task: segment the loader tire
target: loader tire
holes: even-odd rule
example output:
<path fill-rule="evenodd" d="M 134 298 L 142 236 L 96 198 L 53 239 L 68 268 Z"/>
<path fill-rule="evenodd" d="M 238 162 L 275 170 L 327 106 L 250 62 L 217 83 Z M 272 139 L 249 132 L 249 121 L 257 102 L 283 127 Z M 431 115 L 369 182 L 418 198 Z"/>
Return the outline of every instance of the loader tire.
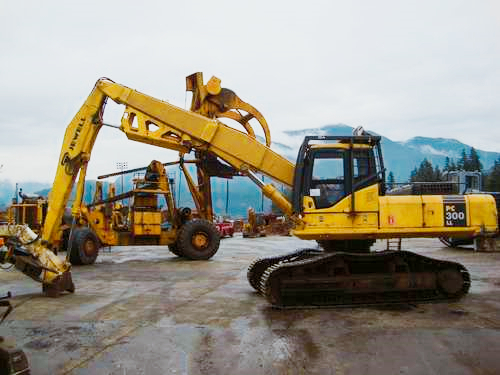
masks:
<path fill-rule="evenodd" d="M 168 246 L 169 251 L 173 253 L 175 255 L 181 257 L 183 257 L 183 255 L 179 249 L 179 246 L 178 248 L 177 243 L 173 243 L 169 245 Z"/>
<path fill-rule="evenodd" d="M 72 265 L 89 265 L 94 263 L 98 255 L 101 246 L 100 242 L 94 233 L 90 229 L 86 228 L 77 228 L 73 234 L 73 238 L 69 247 L 68 246 L 69 255 L 69 259 Z"/>
<path fill-rule="evenodd" d="M 206 260 L 212 257 L 218 250 L 220 242 L 220 234 L 214 225 L 209 221 L 202 219 L 195 219 L 187 222 L 180 228 L 177 241 L 177 250 L 185 257 L 192 260 Z"/>

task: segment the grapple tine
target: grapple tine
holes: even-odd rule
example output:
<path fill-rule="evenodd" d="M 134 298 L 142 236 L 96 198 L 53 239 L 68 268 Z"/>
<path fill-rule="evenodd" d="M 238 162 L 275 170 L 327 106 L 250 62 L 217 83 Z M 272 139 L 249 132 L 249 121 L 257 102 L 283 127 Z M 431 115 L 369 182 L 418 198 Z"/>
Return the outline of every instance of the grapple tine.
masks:
<path fill-rule="evenodd" d="M 67 271 L 53 279 L 53 281 L 49 284 L 43 284 L 43 291 L 47 296 L 55 298 L 60 296 L 64 292 L 68 292 L 73 293 L 75 289 L 72 279 L 71 271 Z"/>

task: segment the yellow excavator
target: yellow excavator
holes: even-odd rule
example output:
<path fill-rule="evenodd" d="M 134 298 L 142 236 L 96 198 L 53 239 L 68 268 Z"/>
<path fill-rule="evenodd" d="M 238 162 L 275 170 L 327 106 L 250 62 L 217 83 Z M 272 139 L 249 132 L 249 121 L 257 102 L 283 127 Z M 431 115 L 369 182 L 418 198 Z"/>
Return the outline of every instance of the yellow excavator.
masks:
<path fill-rule="evenodd" d="M 49 252 L 59 245 L 61 237 L 59 228 L 63 211 L 76 178 L 79 174 L 76 197 L 72 211 L 76 222 L 81 221 L 81 203 L 86 169 L 97 133 L 103 125 L 103 110 L 108 98 L 126 107 L 119 128 L 131 140 L 179 151 L 181 155 L 194 152 L 200 166 L 198 170 L 198 187 L 208 184 L 214 169 L 235 175 L 247 175 L 294 223 L 292 234 L 302 239 L 317 240 L 323 249 L 303 249 L 287 255 L 256 260 L 248 269 L 248 278 L 251 285 L 265 296 L 272 305 L 280 307 L 348 305 L 448 300 L 459 298 L 469 290 L 470 277 L 465 267 L 457 263 L 432 259 L 407 251 L 391 251 L 370 253 L 370 247 L 376 239 L 386 238 L 460 236 L 474 237 L 478 247 L 494 247 L 497 230 L 496 206 L 493 196 L 482 194 L 440 196 L 436 195 L 390 196 L 385 194 L 384 167 L 379 136 L 370 135 L 359 129 L 351 136 L 307 136 L 299 150 L 295 165 L 272 150 L 269 130 L 265 119 L 255 108 L 240 100 L 233 91 L 221 87 L 218 79 L 214 77 L 204 84 L 201 72 L 187 77 L 187 90 L 193 93 L 190 111 L 186 110 L 105 79 L 99 79 L 89 97 L 67 128 L 45 222 L 39 243 Z M 202 226 L 190 232 L 182 242 L 177 239 L 182 228 L 173 228 L 172 244 L 177 247 L 190 246 L 202 250 L 208 239 Z M 272 183 L 264 184 L 256 173 L 263 174 L 293 189 L 292 200 L 287 199 Z M 249 121 L 255 117 L 264 129 L 265 144 L 258 141 Z M 244 132 L 220 122 L 219 118 L 228 118 L 243 124 Z M 199 206 L 203 208 L 210 204 L 209 189 L 202 189 Z"/>

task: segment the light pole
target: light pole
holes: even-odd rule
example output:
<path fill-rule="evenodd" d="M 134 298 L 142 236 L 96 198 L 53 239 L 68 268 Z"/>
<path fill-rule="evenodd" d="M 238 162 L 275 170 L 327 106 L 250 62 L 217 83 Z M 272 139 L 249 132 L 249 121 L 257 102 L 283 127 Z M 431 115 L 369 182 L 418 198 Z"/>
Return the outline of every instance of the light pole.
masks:
<path fill-rule="evenodd" d="M 127 169 L 128 167 L 128 163 L 126 162 L 117 162 L 116 165 L 117 169 L 118 169 L 122 172 L 121 177 L 121 192 L 123 195 L 124 189 L 124 176 L 123 171 Z"/>
<path fill-rule="evenodd" d="M 229 201 L 229 179 L 226 179 L 226 198 L 225 213 L 226 217 L 229 217 L 228 211 Z"/>
<path fill-rule="evenodd" d="M 182 176 L 181 171 L 179 168 L 179 172 L 178 177 L 179 175 L 178 182 L 178 186 L 177 203 L 177 207 L 180 207 L 181 191 L 181 182 L 182 182 L 181 178 Z"/>
<path fill-rule="evenodd" d="M 261 195 L 261 212 L 264 212 L 264 194 L 262 190 Z M 264 175 L 262 175 L 262 181 L 264 184 Z"/>

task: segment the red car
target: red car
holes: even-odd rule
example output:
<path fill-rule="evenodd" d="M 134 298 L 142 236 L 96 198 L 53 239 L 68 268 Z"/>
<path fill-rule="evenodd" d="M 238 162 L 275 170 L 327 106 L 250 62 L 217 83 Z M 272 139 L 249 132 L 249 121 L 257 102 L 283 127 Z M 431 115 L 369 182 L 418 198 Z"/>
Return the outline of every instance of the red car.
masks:
<path fill-rule="evenodd" d="M 215 225 L 220 234 L 221 238 L 228 237 L 228 236 L 233 237 L 234 233 L 234 226 L 232 222 L 223 222 L 221 223 L 215 223 Z"/>

